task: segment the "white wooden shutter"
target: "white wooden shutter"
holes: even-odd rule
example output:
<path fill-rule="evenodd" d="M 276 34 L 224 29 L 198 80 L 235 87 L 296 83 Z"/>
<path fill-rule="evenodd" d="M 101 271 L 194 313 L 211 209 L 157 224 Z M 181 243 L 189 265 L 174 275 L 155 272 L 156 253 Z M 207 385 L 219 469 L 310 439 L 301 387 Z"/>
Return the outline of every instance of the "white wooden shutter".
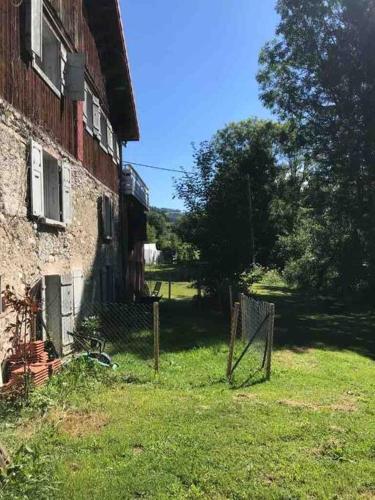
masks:
<path fill-rule="evenodd" d="M 43 148 L 32 139 L 30 149 L 31 162 L 30 166 L 31 172 L 30 171 L 31 187 L 31 211 L 33 216 L 38 217 L 42 217 L 44 214 L 44 190 L 43 167 Z"/>
<path fill-rule="evenodd" d="M 85 124 L 87 124 L 88 110 L 88 96 L 89 90 L 88 86 L 85 81 L 84 86 L 84 97 L 83 115 L 83 120 Z"/>
<path fill-rule="evenodd" d="M 64 160 L 62 163 L 61 171 L 62 187 L 62 221 L 67 224 L 71 223 L 72 217 L 72 200 L 71 177 L 71 168 L 70 163 Z"/>
<path fill-rule="evenodd" d="M 118 140 L 116 140 L 115 149 L 116 147 L 116 153 L 117 163 L 119 164 L 121 160 L 120 151 L 120 144 Z"/>
<path fill-rule="evenodd" d="M 69 332 L 72 332 L 73 326 L 73 289 L 72 278 L 70 274 L 61 276 L 61 295 L 60 293 L 61 300 L 61 334 L 62 346 L 63 354 L 67 354 L 70 350 L 66 348 L 72 344 L 73 340 Z"/>
<path fill-rule="evenodd" d="M 27 47 L 32 57 L 38 56 L 36 57 L 42 58 L 42 36 L 43 14 L 43 0 L 26 0 L 26 39 Z"/>
<path fill-rule="evenodd" d="M 77 270 L 73 272 L 73 284 L 74 306 L 73 310 L 75 319 L 80 314 L 82 305 L 84 286 L 84 276 L 82 270 Z"/>
<path fill-rule="evenodd" d="M 60 60 L 61 68 L 61 91 L 64 95 L 66 92 L 66 80 L 67 66 L 68 54 L 66 49 L 64 45 L 62 43 L 60 46 L 60 50 L 61 62 Z"/>
<path fill-rule="evenodd" d="M 95 96 L 93 96 L 93 125 L 94 131 L 93 129 L 94 135 L 96 135 L 99 139 L 100 140 L 101 139 L 101 135 L 100 116 L 101 116 L 99 99 Z"/>
<path fill-rule="evenodd" d="M 85 54 L 81 53 L 69 53 L 67 56 L 66 85 L 66 95 L 70 97 L 74 101 L 85 101 Z"/>
<path fill-rule="evenodd" d="M 113 130 L 110 122 L 107 120 L 108 138 L 108 150 L 109 154 L 113 157 L 114 151 L 113 136 Z"/>

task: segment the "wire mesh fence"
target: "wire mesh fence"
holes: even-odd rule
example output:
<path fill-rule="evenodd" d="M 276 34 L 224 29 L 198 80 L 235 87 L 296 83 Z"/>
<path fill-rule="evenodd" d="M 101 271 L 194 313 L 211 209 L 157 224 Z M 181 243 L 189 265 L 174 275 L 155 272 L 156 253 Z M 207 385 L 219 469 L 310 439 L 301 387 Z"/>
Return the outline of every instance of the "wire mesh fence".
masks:
<path fill-rule="evenodd" d="M 88 353 L 94 353 L 99 361 L 106 363 L 109 358 L 117 367 L 127 372 L 136 374 L 159 370 L 159 304 L 155 302 L 147 304 L 132 303 L 126 304 L 87 304 L 82 307 L 80 317 L 75 330 L 72 335 L 76 351 Z"/>
<path fill-rule="evenodd" d="M 270 378 L 271 370 L 271 363 L 273 340 L 274 320 L 275 310 L 274 305 L 242 294 L 240 297 L 240 302 L 235 304 L 232 315 L 231 332 L 228 361 L 227 374 L 230 381 L 241 384 L 251 383 L 257 377 L 263 377 Z"/>

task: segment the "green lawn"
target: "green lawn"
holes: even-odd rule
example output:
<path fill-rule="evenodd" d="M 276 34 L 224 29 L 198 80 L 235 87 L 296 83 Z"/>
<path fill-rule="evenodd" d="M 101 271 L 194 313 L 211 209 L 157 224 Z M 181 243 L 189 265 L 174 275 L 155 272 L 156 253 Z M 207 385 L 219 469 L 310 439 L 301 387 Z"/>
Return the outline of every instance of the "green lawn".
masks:
<path fill-rule="evenodd" d="M 280 286 L 257 286 L 257 293 L 276 303 L 277 316 L 272 381 L 239 388 L 228 387 L 225 376 L 229 324 L 221 313 L 200 307 L 194 300 L 180 298 L 185 292 L 191 297 L 191 289 L 176 283 L 176 300 L 161 303 L 161 373 L 155 378 L 146 359 L 136 354 L 118 358 L 128 376 L 120 374 L 98 378 L 67 372 L 41 393 L 34 395 L 34 406 L 51 407 L 43 414 L 24 415 L 20 421 L 13 413 L 0 423 L 3 439 L 13 451 L 22 441 L 28 444 L 23 467 L 1 498 L 22 498 L 16 495 L 20 476 L 31 484 L 24 498 L 90 499 L 177 498 L 204 499 L 295 498 L 375 498 L 375 420 L 374 313 L 361 308 L 301 295 Z M 50 485 L 57 486 L 57 492 L 47 491 Z"/>

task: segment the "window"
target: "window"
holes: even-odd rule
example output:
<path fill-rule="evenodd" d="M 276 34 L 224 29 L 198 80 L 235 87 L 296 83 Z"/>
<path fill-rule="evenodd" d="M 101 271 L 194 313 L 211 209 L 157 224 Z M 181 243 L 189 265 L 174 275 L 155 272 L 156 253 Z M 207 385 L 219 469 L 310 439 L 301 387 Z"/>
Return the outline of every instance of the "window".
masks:
<path fill-rule="evenodd" d="M 42 27 L 42 47 L 41 68 L 46 75 L 55 86 L 59 89 L 61 82 L 61 77 L 60 48 L 61 45 L 58 39 L 44 17 Z"/>
<path fill-rule="evenodd" d="M 65 161 L 61 162 L 44 151 L 42 147 L 33 140 L 31 144 L 30 186 L 31 212 L 33 216 L 45 223 L 58 226 L 63 226 L 71 222 L 71 169 L 69 163 Z"/>
<path fill-rule="evenodd" d="M 58 161 L 47 153 L 43 151 L 43 173 L 44 195 L 44 215 L 46 219 L 48 219 L 61 222 L 61 216 L 62 212 L 60 186 L 61 186 L 60 171 L 60 167 Z"/>
<path fill-rule="evenodd" d="M 113 236 L 113 207 L 111 198 L 107 195 L 103 195 L 102 200 L 102 217 L 103 239 L 106 240 L 111 240 Z"/>
<path fill-rule="evenodd" d="M 43 10 L 43 0 L 29 0 L 25 2 L 26 14 L 26 37 L 27 47 L 32 58 L 32 64 L 35 69 L 58 96 L 64 93 L 75 101 L 84 101 L 84 82 L 85 60 L 84 54 L 74 53 L 68 53 L 66 48 L 59 38 L 54 30 L 52 21 Z"/>
<path fill-rule="evenodd" d="M 101 140 L 101 145 L 106 152 L 108 148 L 108 130 L 107 119 L 103 111 L 101 111 L 100 116 L 100 120 Z"/>
<path fill-rule="evenodd" d="M 84 119 L 86 126 L 86 128 L 92 135 L 93 131 L 94 123 L 93 94 L 87 84 L 85 84 L 85 92 L 84 113 Z"/>

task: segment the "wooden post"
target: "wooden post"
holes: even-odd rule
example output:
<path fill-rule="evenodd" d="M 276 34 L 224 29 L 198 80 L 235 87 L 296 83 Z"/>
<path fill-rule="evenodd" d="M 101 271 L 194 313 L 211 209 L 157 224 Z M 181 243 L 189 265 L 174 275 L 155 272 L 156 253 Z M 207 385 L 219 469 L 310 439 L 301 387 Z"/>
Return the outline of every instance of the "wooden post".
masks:
<path fill-rule="evenodd" d="M 275 309 L 275 305 L 273 304 L 269 304 L 270 308 L 269 313 L 270 313 L 269 322 L 268 334 L 267 345 L 267 350 L 266 373 L 266 377 L 269 381 L 271 377 L 272 357 L 274 337 L 274 329 Z"/>
<path fill-rule="evenodd" d="M 153 307 L 153 319 L 154 341 L 154 362 L 155 372 L 158 373 L 159 371 L 159 367 L 160 345 L 160 332 L 159 309 L 159 304 L 158 302 L 154 302 Z"/>
<path fill-rule="evenodd" d="M 231 323 L 231 328 L 229 348 L 227 368 L 227 377 L 230 381 L 231 376 L 233 359 L 234 350 L 237 330 L 239 314 L 240 305 L 237 301 L 234 305 Z"/>
<path fill-rule="evenodd" d="M 171 278 L 169 278 L 168 287 L 168 299 L 171 300 L 172 292 L 172 285 Z"/>
<path fill-rule="evenodd" d="M 233 294 L 232 287 L 233 286 L 229 285 L 229 298 L 230 312 L 230 316 L 232 319 L 233 305 Z"/>

